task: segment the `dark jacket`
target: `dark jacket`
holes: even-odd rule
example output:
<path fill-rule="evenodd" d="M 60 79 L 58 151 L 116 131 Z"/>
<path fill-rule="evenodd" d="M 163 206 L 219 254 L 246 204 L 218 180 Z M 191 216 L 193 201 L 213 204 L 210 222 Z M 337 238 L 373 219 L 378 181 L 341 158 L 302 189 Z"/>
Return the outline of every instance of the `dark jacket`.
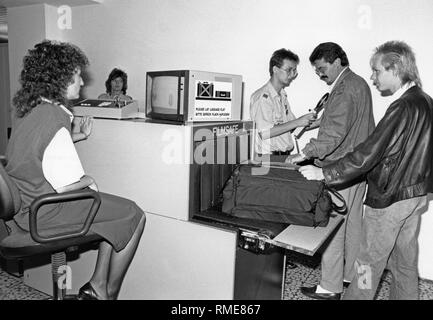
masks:
<path fill-rule="evenodd" d="M 368 189 L 365 204 L 373 208 L 382 208 L 387 207 L 396 202 L 407 199 L 425 195 L 429 192 L 433 192 L 433 174 L 432 170 L 433 162 L 433 101 L 431 97 L 423 92 L 421 88 L 414 86 L 409 89 L 397 100 L 390 105 L 384 116 L 368 139 L 356 147 L 354 151 L 348 154 L 343 158 L 323 168 L 326 183 L 332 187 L 349 181 L 367 173 Z"/>
<path fill-rule="evenodd" d="M 375 126 L 372 107 L 372 100 L 370 88 L 365 80 L 347 68 L 341 75 L 337 81 L 324 107 L 324 111 L 321 120 L 317 138 L 312 138 L 302 151 L 309 158 L 317 158 L 316 164 L 322 166 L 330 163 L 344 156 L 349 152 L 353 151 L 358 144 L 366 140 L 369 135 L 373 132 Z"/>

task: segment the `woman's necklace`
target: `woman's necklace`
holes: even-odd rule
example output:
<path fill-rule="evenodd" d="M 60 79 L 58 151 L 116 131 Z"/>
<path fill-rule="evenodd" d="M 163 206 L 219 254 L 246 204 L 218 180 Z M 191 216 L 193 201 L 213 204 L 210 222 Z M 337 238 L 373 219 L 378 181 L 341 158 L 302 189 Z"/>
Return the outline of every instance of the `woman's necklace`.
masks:
<path fill-rule="evenodd" d="M 40 96 L 41 100 L 44 102 L 56 105 L 60 105 L 60 104 L 59 102 L 55 102 L 49 99 L 42 96 Z"/>

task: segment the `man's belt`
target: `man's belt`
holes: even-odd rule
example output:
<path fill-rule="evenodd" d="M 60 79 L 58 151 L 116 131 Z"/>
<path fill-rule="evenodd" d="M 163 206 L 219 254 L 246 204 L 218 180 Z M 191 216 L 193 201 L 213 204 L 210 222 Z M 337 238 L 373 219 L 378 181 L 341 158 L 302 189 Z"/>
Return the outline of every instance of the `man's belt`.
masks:
<path fill-rule="evenodd" d="M 272 154 L 275 155 L 289 155 L 290 153 L 290 151 L 272 151 Z"/>

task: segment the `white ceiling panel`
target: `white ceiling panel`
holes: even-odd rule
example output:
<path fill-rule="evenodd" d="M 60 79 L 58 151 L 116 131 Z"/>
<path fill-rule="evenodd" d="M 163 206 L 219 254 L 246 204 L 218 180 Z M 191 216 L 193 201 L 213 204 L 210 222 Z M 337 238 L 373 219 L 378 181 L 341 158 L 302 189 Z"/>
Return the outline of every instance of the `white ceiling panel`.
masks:
<path fill-rule="evenodd" d="M 15 7 L 31 5 L 37 4 L 41 4 L 45 3 L 46 4 L 59 6 L 62 5 L 77 6 L 95 4 L 99 4 L 103 2 L 103 0 L 0 0 L 0 6 L 9 7 Z"/>

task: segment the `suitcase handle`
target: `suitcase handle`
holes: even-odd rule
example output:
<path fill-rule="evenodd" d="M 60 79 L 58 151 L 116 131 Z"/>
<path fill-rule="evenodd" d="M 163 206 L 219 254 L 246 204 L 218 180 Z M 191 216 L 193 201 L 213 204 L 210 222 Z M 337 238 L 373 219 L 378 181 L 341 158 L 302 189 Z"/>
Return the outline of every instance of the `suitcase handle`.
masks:
<path fill-rule="evenodd" d="M 340 206 L 336 205 L 333 200 L 332 202 L 332 209 L 338 213 L 343 215 L 347 214 L 347 206 L 345 200 L 341 194 L 336 190 L 325 185 L 325 188 L 331 193 L 340 201 L 342 202 L 342 205 Z"/>

